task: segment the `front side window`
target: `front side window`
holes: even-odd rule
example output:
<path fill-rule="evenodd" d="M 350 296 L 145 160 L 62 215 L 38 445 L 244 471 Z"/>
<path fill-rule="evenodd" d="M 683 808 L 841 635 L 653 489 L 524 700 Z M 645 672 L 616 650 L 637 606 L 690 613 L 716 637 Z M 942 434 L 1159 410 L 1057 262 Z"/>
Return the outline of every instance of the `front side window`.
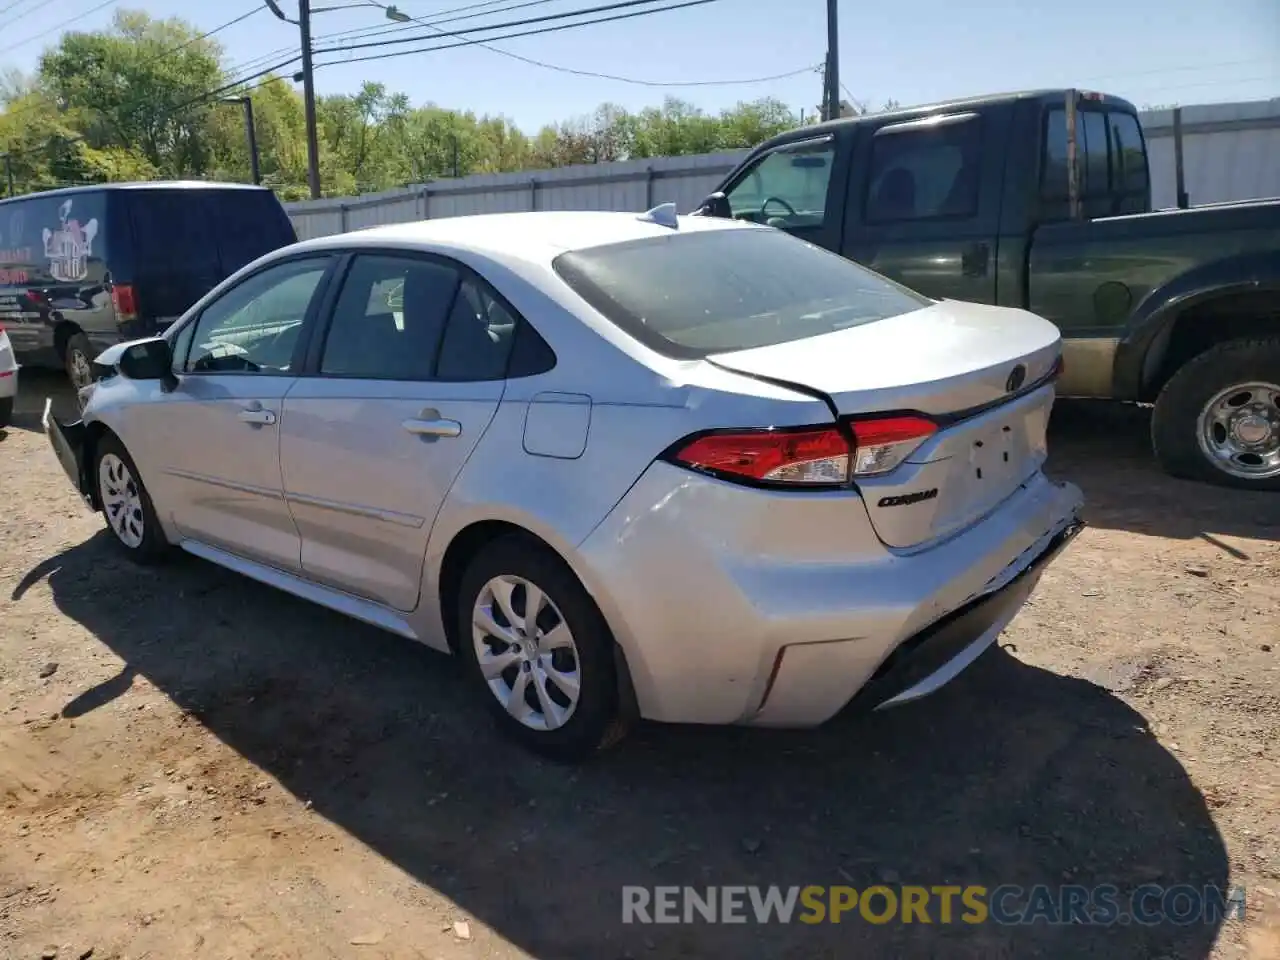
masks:
<path fill-rule="evenodd" d="M 190 373 L 284 374 L 289 372 L 296 345 L 312 301 L 329 264 L 329 258 L 314 258 L 287 262 L 266 268 L 233 287 L 204 309 L 196 322 L 185 370 Z M 179 332 L 178 343 L 182 342 L 185 330 Z"/>
<path fill-rule="evenodd" d="M 373 379 L 404 380 L 432 380 L 443 332 L 461 280 L 458 269 L 442 261 L 399 256 L 369 255 L 355 258 L 338 299 L 322 353 L 320 372 L 328 375 Z"/>
<path fill-rule="evenodd" d="M 694 358 L 807 338 L 921 309 L 933 302 L 846 259 L 780 231 L 745 227 L 700 231 L 599 246 L 562 254 L 552 263 L 557 274 L 592 307 L 636 339 L 666 356 Z"/>
<path fill-rule="evenodd" d="M 866 198 L 866 220 L 870 223 L 879 223 L 974 216 L 978 209 L 978 180 L 981 167 L 980 141 L 981 123 L 978 117 L 970 116 L 957 120 L 945 117 L 931 122 L 914 121 L 880 129 L 873 140 Z"/>
<path fill-rule="evenodd" d="M 835 142 L 829 139 L 785 146 L 765 155 L 726 193 L 733 217 L 783 227 L 821 226 L 825 222 L 828 190 L 835 159 Z"/>

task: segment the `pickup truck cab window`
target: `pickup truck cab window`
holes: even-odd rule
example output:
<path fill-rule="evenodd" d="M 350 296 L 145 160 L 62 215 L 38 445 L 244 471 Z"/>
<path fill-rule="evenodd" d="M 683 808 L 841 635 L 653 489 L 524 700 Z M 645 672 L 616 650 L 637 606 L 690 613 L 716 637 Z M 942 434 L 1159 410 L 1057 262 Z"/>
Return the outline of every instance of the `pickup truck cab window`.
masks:
<path fill-rule="evenodd" d="M 828 215 L 827 201 L 836 152 L 834 138 L 825 138 L 789 143 L 765 154 L 743 172 L 726 193 L 733 217 L 787 229 L 824 226 Z"/>
<path fill-rule="evenodd" d="M 873 138 L 870 169 L 866 190 L 866 222 L 881 223 L 952 217 L 971 217 L 977 212 L 981 149 L 981 121 L 976 114 L 930 118 L 882 127 Z"/>
<path fill-rule="evenodd" d="M 1081 195 L 1087 216 L 1104 216 L 1113 214 L 1142 212 L 1145 208 L 1148 178 L 1145 148 L 1138 120 L 1134 114 L 1122 111 L 1085 107 L 1078 111 L 1077 144 Z M 1041 196 L 1054 203 L 1049 219 L 1064 219 L 1067 215 L 1066 200 L 1068 195 L 1067 134 L 1065 109 L 1057 106 L 1046 113 L 1041 184 Z"/>

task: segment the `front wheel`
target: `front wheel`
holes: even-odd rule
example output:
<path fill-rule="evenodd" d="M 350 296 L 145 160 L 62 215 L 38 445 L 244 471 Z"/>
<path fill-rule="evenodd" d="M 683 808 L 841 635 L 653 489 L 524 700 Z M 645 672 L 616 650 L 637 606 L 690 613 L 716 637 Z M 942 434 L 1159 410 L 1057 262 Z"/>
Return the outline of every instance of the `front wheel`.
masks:
<path fill-rule="evenodd" d="M 1173 375 L 1158 396 L 1152 421 L 1153 447 L 1164 469 L 1171 475 L 1238 488 L 1271 491 L 1280 490 L 1280 338 L 1232 340 L 1216 345 L 1189 361 Z"/>
<path fill-rule="evenodd" d="M 620 713 L 612 637 L 598 608 L 566 564 L 543 546 L 515 536 L 498 539 L 481 549 L 464 574 L 458 596 L 458 639 L 472 682 L 503 729 L 529 748 L 557 760 L 579 761 L 620 739 L 626 728 Z"/>
<path fill-rule="evenodd" d="M 107 433 L 97 441 L 94 462 L 94 474 L 102 510 L 115 542 L 130 559 L 141 564 L 151 564 L 164 559 L 170 551 L 149 494 L 142 482 L 136 465 L 118 438 Z"/>

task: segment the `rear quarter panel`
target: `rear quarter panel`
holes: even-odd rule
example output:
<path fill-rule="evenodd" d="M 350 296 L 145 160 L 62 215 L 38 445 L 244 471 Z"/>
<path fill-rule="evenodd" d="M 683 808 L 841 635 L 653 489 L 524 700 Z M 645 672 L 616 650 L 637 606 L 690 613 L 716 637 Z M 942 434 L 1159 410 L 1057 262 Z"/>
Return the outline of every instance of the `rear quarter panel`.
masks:
<path fill-rule="evenodd" d="M 1066 370 L 1058 390 L 1059 395 L 1136 398 L 1137 378 L 1129 368 L 1141 367 L 1143 354 L 1158 331 L 1149 326 L 1162 304 L 1176 296 L 1178 278 L 1216 263 L 1225 278 L 1231 261 L 1257 254 L 1280 258 L 1280 200 L 1260 203 L 1197 208 L 1045 225 L 1036 230 L 1029 257 L 1029 309 L 1055 323 L 1062 330 Z"/>

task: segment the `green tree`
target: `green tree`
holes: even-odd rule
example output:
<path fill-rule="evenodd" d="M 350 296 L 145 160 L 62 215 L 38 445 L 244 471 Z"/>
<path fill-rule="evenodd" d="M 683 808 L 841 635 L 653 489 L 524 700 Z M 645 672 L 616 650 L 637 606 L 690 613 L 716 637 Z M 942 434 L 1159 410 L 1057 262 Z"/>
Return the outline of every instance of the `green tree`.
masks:
<path fill-rule="evenodd" d="M 60 110 L 76 114 L 91 148 L 137 150 L 154 169 L 167 176 L 201 175 L 209 168 L 213 150 L 208 136 L 211 105 L 201 100 L 224 83 L 220 47 L 212 40 L 202 39 L 194 27 L 179 19 L 156 20 L 141 11 L 118 11 L 111 29 L 98 32 L 68 32 L 40 58 L 39 81 Z"/>

